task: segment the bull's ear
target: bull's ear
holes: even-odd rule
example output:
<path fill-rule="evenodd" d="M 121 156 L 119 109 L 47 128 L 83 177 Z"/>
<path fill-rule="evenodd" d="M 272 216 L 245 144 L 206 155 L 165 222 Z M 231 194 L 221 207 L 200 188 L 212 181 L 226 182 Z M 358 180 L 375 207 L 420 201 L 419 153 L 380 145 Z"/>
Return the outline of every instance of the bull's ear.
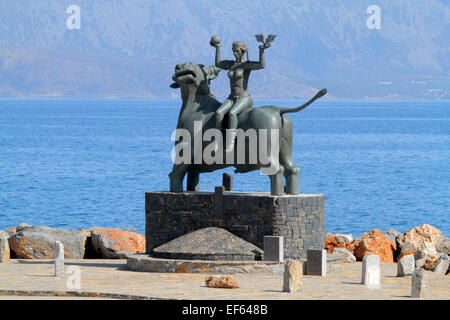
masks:
<path fill-rule="evenodd" d="M 214 65 L 210 65 L 212 66 L 208 66 L 204 67 L 204 69 L 207 75 L 207 79 L 210 80 L 215 79 L 218 75 L 219 73 L 222 69 L 219 68 Z"/>
<path fill-rule="evenodd" d="M 175 82 L 171 84 L 170 87 L 174 89 L 180 88 L 180 85 L 177 83 Z"/>

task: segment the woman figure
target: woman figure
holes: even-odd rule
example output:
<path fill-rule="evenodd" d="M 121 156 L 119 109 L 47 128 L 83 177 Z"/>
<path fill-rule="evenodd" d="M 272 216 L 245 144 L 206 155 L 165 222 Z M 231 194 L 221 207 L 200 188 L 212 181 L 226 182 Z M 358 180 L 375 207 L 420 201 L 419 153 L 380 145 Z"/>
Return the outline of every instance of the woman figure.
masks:
<path fill-rule="evenodd" d="M 231 92 L 229 96 L 220 107 L 216 110 L 216 125 L 220 130 L 222 121 L 227 114 L 228 116 L 228 127 L 226 131 L 226 145 L 225 152 L 229 152 L 233 151 L 235 138 L 238 125 L 238 115 L 246 109 L 252 107 L 253 101 L 247 86 L 251 70 L 256 70 L 265 68 L 265 63 L 264 49 L 270 47 L 270 42 L 259 46 L 259 62 L 248 61 L 248 49 L 244 42 L 240 41 L 233 42 L 232 49 L 235 57 L 235 61 L 231 60 L 221 60 L 220 53 L 220 39 L 218 35 L 211 38 L 210 44 L 216 48 L 215 62 L 215 66 L 219 68 L 229 70 L 228 75 L 230 82 Z M 247 61 L 244 60 L 244 53 L 247 53 Z"/>

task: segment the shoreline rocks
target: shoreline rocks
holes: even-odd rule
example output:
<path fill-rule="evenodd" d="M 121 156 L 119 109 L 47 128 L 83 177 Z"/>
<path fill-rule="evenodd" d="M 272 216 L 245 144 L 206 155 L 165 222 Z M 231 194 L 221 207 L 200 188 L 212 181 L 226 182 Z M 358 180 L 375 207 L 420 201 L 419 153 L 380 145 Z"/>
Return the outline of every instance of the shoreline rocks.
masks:
<path fill-rule="evenodd" d="M 379 256 L 382 262 L 394 262 L 394 252 L 396 251 L 396 247 L 395 243 L 391 241 L 378 229 L 373 230 L 365 233 L 360 238 L 356 239 L 352 245 L 353 249 L 353 253 L 358 261 L 362 261 L 365 255 L 370 253 Z"/>
<path fill-rule="evenodd" d="M 17 258 L 30 259 L 54 259 L 54 246 L 56 241 L 60 241 L 64 246 L 64 256 L 68 259 L 82 259 L 84 256 L 86 238 L 83 233 L 77 230 L 55 229 L 44 226 L 27 226 L 23 228 L 17 228 L 15 233 L 9 240 L 10 249 L 14 252 Z"/>

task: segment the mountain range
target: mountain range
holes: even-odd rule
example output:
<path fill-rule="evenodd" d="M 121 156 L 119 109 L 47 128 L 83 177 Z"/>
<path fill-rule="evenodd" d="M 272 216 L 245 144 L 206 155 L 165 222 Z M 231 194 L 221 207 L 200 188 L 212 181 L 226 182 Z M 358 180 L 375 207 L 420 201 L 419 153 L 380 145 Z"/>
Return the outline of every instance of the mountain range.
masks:
<path fill-rule="evenodd" d="M 271 47 L 266 50 L 266 69 L 252 72 L 249 84 L 250 91 L 255 98 L 300 99 L 312 96 L 318 89 L 327 88 L 331 99 L 450 99 L 450 0 L 301 0 L 251 0 L 229 1 L 183 0 L 136 0 L 132 1 L 82 0 L 0 0 L 0 98 L 15 98 L 59 97 L 64 98 L 176 98 L 180 92 L 169 87 L 175 64 L 188 61 L 210 65 L 214 63 L 214 49 L 209 43 L 212 34 L 220 35 L 222 43 L 222 56 L 229 59 L 233 57 L 231 47 L 233 41 L 242 40 L 248 45 L 250 60 L 258 60 L 258 43 L 254 35 L 260 33 L 277 35 Z M 226 72 L 222 72 L 212 83 L 213 91 L 220 99 L 226 97 L 230 91 Z M 69 29 L 67 7 L 77 5 L 80 9 L 80 29 Z M 367 10 L 372 4 L 380 8 L 380 29 L 369 29 L 367 21 L 373 13 Z"/>

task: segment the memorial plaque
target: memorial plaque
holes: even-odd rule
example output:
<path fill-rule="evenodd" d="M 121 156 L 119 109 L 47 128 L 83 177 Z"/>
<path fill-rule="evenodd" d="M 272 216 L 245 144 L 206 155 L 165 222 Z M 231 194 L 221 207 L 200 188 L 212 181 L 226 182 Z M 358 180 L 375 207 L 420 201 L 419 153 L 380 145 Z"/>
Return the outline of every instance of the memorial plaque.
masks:
<path fill-rule="evenodd" d="M 264 236 L 264 261 L 274 261 L 283 262 L 284 258 L 284 249 L 283 245 L 284 245 L 282 236 Z"/>
<path fill-rule="evenodd" d="M 306 274 L 309 275 L 326 276 L 327 272 L 327 254 L 326 250 L 314 249 L 309 249 L 307 252 L 307 267 Z"/>

